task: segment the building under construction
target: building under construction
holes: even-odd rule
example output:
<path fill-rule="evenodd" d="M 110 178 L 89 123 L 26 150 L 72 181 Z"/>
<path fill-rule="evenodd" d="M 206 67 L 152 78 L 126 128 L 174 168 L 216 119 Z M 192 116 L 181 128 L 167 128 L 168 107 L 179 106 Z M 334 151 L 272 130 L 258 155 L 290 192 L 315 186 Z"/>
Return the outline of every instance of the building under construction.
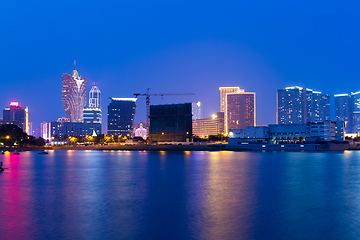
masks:
<path fill-rule="evenodd" d="M 176 104 L 158 105 L 154 105 L 150 106 L 150 119 L 149 138 L 151 142 L 192 142 L 192 107 L 191 103 L 185 103 L 183 104 Z"/>

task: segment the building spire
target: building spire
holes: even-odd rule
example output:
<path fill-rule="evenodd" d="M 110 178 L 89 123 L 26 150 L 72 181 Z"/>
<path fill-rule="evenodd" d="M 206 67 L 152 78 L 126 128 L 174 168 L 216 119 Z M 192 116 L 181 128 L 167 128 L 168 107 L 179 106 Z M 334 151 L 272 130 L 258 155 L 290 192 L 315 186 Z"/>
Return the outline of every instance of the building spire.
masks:
<path fill-rule="evenodd" d="M 74 70 L 76 70 L 76 60 L 74 60 Z"/>

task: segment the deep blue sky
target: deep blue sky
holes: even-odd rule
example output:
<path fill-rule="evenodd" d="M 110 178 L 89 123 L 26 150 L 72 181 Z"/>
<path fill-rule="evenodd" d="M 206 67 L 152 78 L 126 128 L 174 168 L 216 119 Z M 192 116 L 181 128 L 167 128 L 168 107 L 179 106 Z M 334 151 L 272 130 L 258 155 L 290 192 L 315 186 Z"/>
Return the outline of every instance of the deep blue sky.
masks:
<path fill-rule="evenodd" d="M 149 87 L 152 93 L 171 93 L 196 92 L 195 96 L 164 97 L 163 102 L 159 96 L 151 99 L 152 104 L 198 101 L 203 102 L 205 118 L 219 110 L 219 86 L 237 86 L 256 93 L 258 124 L 275 123 L 276 101 L 276 89 L 296 85 L 331 94 L 356 92 L 360 90 L 360 38 L 359 1 L 141 1 L 19 1 L 13 0 L 0 2 L 0 60 L 1 80 L 0 109 L 6 108 L 11 100 L 18 100 L 22 106 L 29 106 L 30 116 L 36 129 L 42 121 L 53 121 L 65 114 L 61 101 L 61 77 L 64 72 L 71 73 L 73 66 L 73 60 L 77 60 L 77 69 L 80 75 L 88 77 L 88 90 L 95 80 L 102 93 L 103 120 L 106 121 L 108 97 L 132 97 L 133 93 L 144 92 Z M 145 99 L 139 97 L 136 122 L 145 121 Z"/>

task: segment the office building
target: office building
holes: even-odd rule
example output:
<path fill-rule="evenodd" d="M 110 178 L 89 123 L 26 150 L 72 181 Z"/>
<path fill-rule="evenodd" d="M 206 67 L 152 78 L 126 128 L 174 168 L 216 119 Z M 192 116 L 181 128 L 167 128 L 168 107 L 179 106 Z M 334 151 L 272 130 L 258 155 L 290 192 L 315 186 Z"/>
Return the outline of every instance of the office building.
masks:
<path fill-rule="evenodd" d="M 206 138 L 210 135 L 219 135 L 224 134 L 225 131 L 224 126 L 224 113 L 222 112 L 216 112 L 218 113 L 214 114 L 210 117 L 203 119 L 197 119 L 193 120 L 192 124 L 193 130 L 193 136 L 197 136 L 202 138 Z"/>
<path fill-rule="evenodd" d="M 227 116 L 228 116 L 227 111 L 227 98 L 226 98 L 228 93 L 237 93 L 244 92 L 244 90 L 243 90 L 238 87 L 221 87 L 219 88 L 220 94 L 220 112 L 222 112 L 224 113 L 225 131 L 226 135 L 228 133 L 228 129 L 227 124 L 228 123 Z"/>
<path fill-rule="evenodd" d="M 154 105 L 150 106 L 150 120 L 149 137 L 151 142 L 192 142 L 192 108 L 191 103 L 185 103 L 183 104 L 176 104 L 158 105 Z"/>
<path fill-rule="evenodd" d="M 202 119 L 203 113 L 203 109 L 202 104 L 199 100 L 198 102 L 194 102 L 190 103 L 192 104 L 192 117 L 193 121 L 195 119 Z"/>
<path fill-rule="evenodd" d="M 310 122 L 318 122 L 325 121 L 330 119 L 330 96 L 327 94 L 322 94 L 321 92 L 317 92 L 310 89 L 306 89 L 299 87 L 295 86 L 277 90 L 277 111 L 276 120 L 278 124 L 298 124 Z"/>
<path fill-rule="evenodd" d="M 94 82 L 94 85 L 89 92 L 89 107 L 92 108 L 101 108 L 101 92 L 98 87 L 97 87 Z"/>
<path fill-rule="evenodd" d="M 227 134 L 229 130 L 234 129 L 242 129 L 246 127 L 255 126 L 256 124 L 256 120 L 255 97 L 255 92 L 246 92 L 242 91 L 237 93 L 226 93 L 227 105 L 226 113 L 227 125 L 225 130 Z"/>
<path fill-rule="evenodd" d="M 352 127 L 352 98 L 350 94 L 336 94 L 338 95 L 334 95 L 335 101 L 335 120 L 337 121 L 341 121 L 345 122 L 345 133 L 349 133 L 353 132 Z"/>
<path fill-rule="evenodd" d="M 102 121 L 101 118 L 102 118 L 101 113 L 101 109 L 99 108 L 86 107 L 85 109 L 84 107 L 83 113 L 84 123 L 100 123 L 100 125 Z"/>
<path fill-rule="evenodd" d="M 280 144 L 303 144 L 307 142 L 326 141 L 345 141 L 344 122 L 340 121 L 333 121 L 327 120 L 322 122 L 308 122 L 305 124 L 272 124 L 268 126 L 248 127 L 244 129 L 235 129 L 230 131 L 229 138 L 229 144 L 249 142 L 259 143 Z"/>
<path fill-rule="evenodd" d="M 351 93 L 351 104 L 350 109 L 352 114 L 351 115 L 352 119 L 351 128 L 352 126 L 351 132 L 359 133 L 360 131 L 360 90 L 359 92 Z"/>
<path fill-rule="evenodd" d="M 71 74 L 64 73 L 62 76 L 62 102 L 65 109 L 65 114 L 67 118 L 69 118 L 71 122 L 83 122 L 83 110 L 86 104 L 86 85 L 87 81 L 86 77 L 83 78 L 79 76 L 78 71 L 77 73 L 75 62 L 74 64 L 74 69 Z"/>
<path fill-rule="evenodd" d="M 29 124 L 28 107 L 24 108 L 20 107 L 19 103 L 17 102 L 11 102 L 9 107 L 5 108 L 3 111 L 3 118 L 0 123 L 1 125 L 8 124 L 14 124 L 21 128 L 24 132 L 29 133 Z"/>
<path fill-rule="evenodd" d="M 43 136 L 48 138 L 49 140 L 50 141 L 54 139 L 65 139 L 70 136 L 81 137 L 91 136 L 95 136 L 101 134 L 101 124 L 99 123 L 85 123 L 65 122 L 50 122 L 46 124 L 42 124 L 43 130 Z M 44 131 L 48 130 L 48 132 Z"/>
<path fill-rule="evenodd" d="M 107 131 L 108 135 L 116 136 L 120 135 L 127 136 L 131 136 L 133 131 L 135 114 L 136 108 L 136 98 L 110 98 L 110 103 L 108 106 L 108 126 Z"/>

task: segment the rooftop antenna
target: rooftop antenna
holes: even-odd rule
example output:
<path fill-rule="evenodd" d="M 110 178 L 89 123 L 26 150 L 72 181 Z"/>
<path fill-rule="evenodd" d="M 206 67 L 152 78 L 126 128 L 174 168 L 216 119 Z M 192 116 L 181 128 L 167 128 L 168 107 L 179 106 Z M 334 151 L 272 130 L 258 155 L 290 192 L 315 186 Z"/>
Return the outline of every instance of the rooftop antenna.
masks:
<path fill-rule="evenodd" d="M 74 60 L 74 70 L 76 70 L 76 60 Z"/>

